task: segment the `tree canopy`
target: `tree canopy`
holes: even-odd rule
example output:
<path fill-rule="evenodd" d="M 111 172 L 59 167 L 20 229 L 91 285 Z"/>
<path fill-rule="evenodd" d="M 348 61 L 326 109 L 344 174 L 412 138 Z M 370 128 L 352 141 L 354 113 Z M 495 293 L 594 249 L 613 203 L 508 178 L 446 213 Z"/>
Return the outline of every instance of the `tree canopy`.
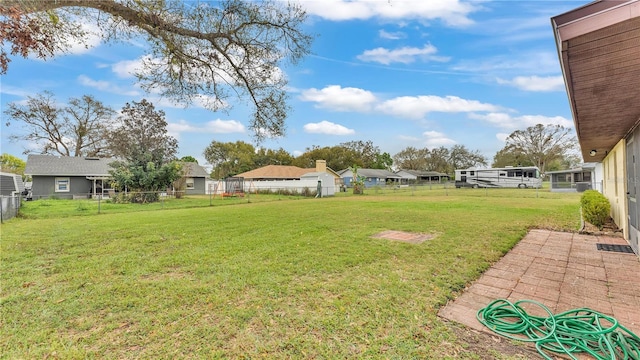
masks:
<path fill-rule="evenodd" d="M 26 162 L 18 157 L 5 153 L 0 156 L 0 170 L 3 172 L 13 173 L 15 174 L 24 175 L 24 171 L 26 166 Z"/>
<path fill-rule="evenodd" d="M 127 103 L 121 111 L 122 115 L 118 117 L 118 127 L 110 133 L 109 140 L 112 145 L 112 151 L 119 160 L 109 164 L 114 168 L 111 172 L 115 183 L 115 187 L 121 190 L 127 190 L 135 192 L 131 198 L 125 199 L 136 202 L 149 202 L 158 200 L 158 191 L 164 191 L 176 180 L 182 175 L 181 167 L 175 159 L 175 154 L 177 150 L 177 140 L 167 134 L 167 123 L 161 110 L 156 111 L 153 104 L 144 99 L 140 102 Z"/>
<path fill-rule="evenodd" d="M 255 2 L 247 0 L 226 0 L 218 2 L 194 2 L 177 0 L 155 1 L 121 0 L 73 0 L 39 1 L 5 0 L 0 5 L 0 73 L 7 73 L 12 55 L 25 57 L 32 55 L 46 60 L 69 50 L 73 44 L 85 44 L 89 33 L 82 24 L 96 24 L 105 42 L 146 38 L 148 45 L 147 53 L 136 76 L 142 88 L 168 98 L 186 106 L 196 101 L 213 111 L 230 107 L 228 100 L 234 94 L 247 101 L 254 107 L 250 127 L 258 139 L 268 136 L 284 135 L 284 122 L 289 110 L 286 92 L 287 79 L 278 67 L 284 62 L 295 63 L 310 52 L 312 37 L 301 29 L 307 16 L 301 6 L 274 0 Z"/>
<path fill-rule="evenodd" d="M 113 122 L 114 111 L 89 95 L 85 95 L 80 98 L 70 98 L 66 106 L 59 106 L 51 92 L 46 91 L 34 96 L 28 96 L 26 104 L 18 103 L 10 103 L 4 112 L 8 118 L 4 125 L 9 126 L 14 122 L 23 127 L 25 132 L 20 135 L 14 135 L 10 136 L 10 141 L 22 141 L 32 144 L 38 144 L 37 148 L 25 149 L 25 153 L 35 153 L 66 156 L 84 156 L 107 157 L 111 155 L 108 143 L 105 136 Z"/>
<path fill-rule="evenodd" d="M 452 148 L 440 147 L 432 149 L 425 148 L 419 149 L 410 146 L 395 154 L 393 157 L 396 167 L 400 169 L 413 170 L 434 171 L 444 173 L 451 174 L 457 169 L 481 166 L 487 166 L 486 158 L 477 150 L 473 151 L 468 149 L 463 145 L 454 145 Z"/>
<path fill-rule="evenodd" d="M 516 156 L 520 156 L 539 168 L 542 174 L 544 174 L 549 164 L 556 160 L 560 160 L 577 148 L 577 141 L 571 129 L 558 125 L 548 124 L 550 125 L 537 124 L 537 125 L 529 127 L 524 130 L 517 130 L 510 134 L 506 141 L 504 151 L 513 153 Z"/>

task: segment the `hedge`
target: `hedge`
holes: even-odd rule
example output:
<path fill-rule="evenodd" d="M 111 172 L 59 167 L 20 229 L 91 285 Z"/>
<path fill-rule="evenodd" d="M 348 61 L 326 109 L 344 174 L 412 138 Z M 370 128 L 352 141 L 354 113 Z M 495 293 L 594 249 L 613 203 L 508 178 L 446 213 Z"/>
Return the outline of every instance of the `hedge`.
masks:
<path fill-rule="evenodd" d="M 610 204 L 608 199 L 601 193 L 595 190 L 586 190 L 580 199 L 583 219 L 586 221 L 601 229 L 609 218 L 610 214 Z"/>

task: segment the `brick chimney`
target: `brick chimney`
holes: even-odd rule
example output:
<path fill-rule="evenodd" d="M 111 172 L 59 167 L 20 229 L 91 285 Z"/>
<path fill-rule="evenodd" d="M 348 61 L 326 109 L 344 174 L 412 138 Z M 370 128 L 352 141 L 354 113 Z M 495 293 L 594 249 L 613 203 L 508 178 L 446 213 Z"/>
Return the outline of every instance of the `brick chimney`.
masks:
<path fill-rule="evenodd" d="M 326 160 L 316 160 L 316 172 L 326 172 L 327 167 L 326 166 Z"/>

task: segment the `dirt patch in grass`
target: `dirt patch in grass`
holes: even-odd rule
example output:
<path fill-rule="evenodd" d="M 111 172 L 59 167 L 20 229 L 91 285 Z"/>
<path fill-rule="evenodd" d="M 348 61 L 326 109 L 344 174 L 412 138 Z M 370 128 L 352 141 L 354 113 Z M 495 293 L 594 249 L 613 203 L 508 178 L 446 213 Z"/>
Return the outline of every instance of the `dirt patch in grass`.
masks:
<path fill-rule="evenodd" d="M 531 343 L 519 342 L 499 336 L 477 331 L 456 323 L 447 321 L 446 324 L 456 335 L 463 350 L 459 351 L 478 355 L 480 360 L 511 359 L 537 359 L 542 357 Z"/>
<path fill-rule="evenodd" d="M 423 242 L 431 239 L 436 236 L 432 234 L 416 233 L 392 230 L 387 230 L 373 235 L 372 238 L 385 239 L 395 241 L 399 241 L 414 244 L 419 244 Z"/>

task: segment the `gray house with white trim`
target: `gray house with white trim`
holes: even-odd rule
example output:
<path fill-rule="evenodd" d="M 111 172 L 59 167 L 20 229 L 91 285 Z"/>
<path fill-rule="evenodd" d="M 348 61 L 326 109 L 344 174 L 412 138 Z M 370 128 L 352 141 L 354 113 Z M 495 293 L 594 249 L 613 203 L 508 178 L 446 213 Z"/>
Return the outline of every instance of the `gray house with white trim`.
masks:
<path fill-rule="evenodd" d="M 24 174 L 32 177 L 32 184 L 31 193 L 34 200 L 52 197 L 65 199 L 80 198 L 86 198 L 101 195 L 108 190 L 111 176 L 109 172 L 112 168 L 108 165 L 116 159 L 108 158 L 52 156 L 47 155 L 28 155 Z"/>
<path fill-rule="evenodd" d="M 387 180 L 395 183 L 399 183 L 401 176 L 387 170 L 379 169 L 375 169 L 359 168 L 357 170 L 358 176 L 364 178 L 364 185 L 366 188 L 370 187 L 379 186 L 383 186 L 387 184 Z M 345 169 L 339 172 L 339 173 L 343 180 L 345 186 L 352 187 L 353 176 L 354 176 L 352 169 Z"/>
<path fill-rule="evenodd" d="M 207 193 L 207 180 L 209 179 L 209 175 L 205 169 L 197 163 L 191 162 L 182 162 L 183 170 L 186 178 L 186 182 L 185 195 L 194 195 L 198 194 L 202 195 Z"/>

